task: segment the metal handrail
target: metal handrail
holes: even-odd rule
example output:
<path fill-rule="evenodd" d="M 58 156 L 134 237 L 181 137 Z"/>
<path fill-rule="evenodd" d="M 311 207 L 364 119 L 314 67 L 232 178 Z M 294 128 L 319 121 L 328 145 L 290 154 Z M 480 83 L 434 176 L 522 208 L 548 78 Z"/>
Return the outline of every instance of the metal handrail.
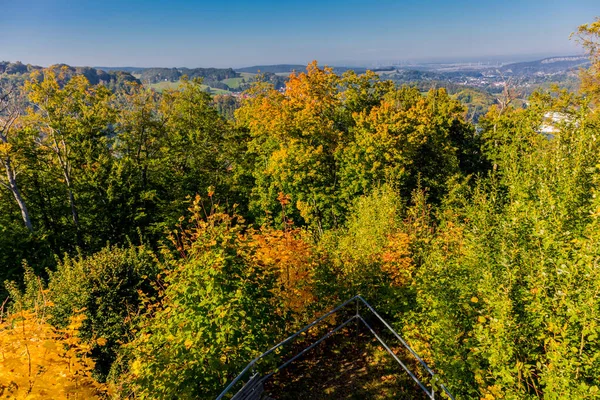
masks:
<path fill-rule="evenodd" d="M 376 311 L 362 296 L 358 295 L 356 297 L 362 301 L 367 307 L 395 336 L 411 353 L 427 371 L 427 372 L 433 376 L 434 374 L 433 372 L 427 365 L 417 354 L 401 337 Z"/>
<path fill-rule="evenodd" d="M 393 351 L 372 328 L 361 316 L 359 318 L 384 347 L 403 368 L 409 375 L 422 389 L 424 391 L 429 394 L 428 390 L 422 383 L 398 357 Z"/>
<path fill-rule="evenodd" d="M 361 321 L 409 375 L 421 388 L 430 399 L 435 399 L 435 393 L 433 386 L 430 392 L 425 386 L 409 369 L 383 340 L 362 317 L 359 313 L 359 302 L 361 302 L 383 323 L 426 370 L 434 381 L 437 379 L 434 373 L 418 355 L 402 338 L 376 311 L 362 296 L 357 295 L 315 320 L 300 330 L 279 343 L 251 361 L 242 371 L 223 391 L 215 400 L 221 400 L 241 378 L 263 358 L 289 342 L 301 334 L 351 303 L 356 301 L 356 314 L 330 331 L 315 342 L 262 378 L 263 382 L 277 372 L 284 368 L 307 352 L 354 320 Z M 454 400 L 454 398 L 444 385 L 440 383 L 439 386 L 450 399 Z"/>
<path fill-rule="evenodd" d="M 354 296 L 354 297 L 348 300 L 341 305 L 330 311 L 303 328 L 303 329 L 295 333 L 251 361 L 244 369 L 224 390 L 215 400 L 221 400 L 226 393 L 241 379 L 241 377 L 261 359 L 265 357 L 283 345 L 287 343 L 302 333 L 306 331 L 326 318 L 337 312 L 351 302 L 356 300 L 358 296 Z"/>
<path fill-rule="evenodd" d="M 304 349 L 299 353 L 283 364 L 279 366 L 276 370 L 266 375 L 263 379 L 266 379 L 289 365 L 289 364 L 297 359 L 323 341 L 341 329 L 346 326 L 355 319 L 359 318 L 356 314 L 332 330 L 315 342 L 308 347 Z"/>
<path fill-rule="evenodd" d="M 418 361 L 425 369 L 430 375 L 432 379 L 436 379 L 435 374 L 421 358 L 383 318 L 377 312 L 362 296 L 358 295 L 354 297 L 356 297 L 361 300 L 361 301 L 394 335 L 403 345 Z M 447 388 L 442 384 L 440 382 L 439 386 L 450 399 L 454 400 L 454 398 Z M 425 390 L 429 397 L 433 399 L 434 397 L 434 392 L 433 387 L 431 393 L 430 393 Z M 365 325 L 369 328 L 369 326 L 364 319 L 360 318 Z M 394 353 L 390 350 L 387 351 L 396 358 Z M 377 336 L 373 330 L 371 331 L 377 338 Z M 420 381 L 416 382 L 422 387 Z M 384 344 L 379 338 L 377 339 Z"/>

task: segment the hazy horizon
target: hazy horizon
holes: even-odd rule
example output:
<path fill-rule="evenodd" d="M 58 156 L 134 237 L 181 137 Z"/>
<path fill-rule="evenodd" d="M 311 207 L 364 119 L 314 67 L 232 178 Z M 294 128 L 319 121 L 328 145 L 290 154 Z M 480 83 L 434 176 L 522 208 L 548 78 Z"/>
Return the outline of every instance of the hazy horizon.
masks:
<path fill-rule="evenodd" d="M 581 54 L 581 50 L 569 37 L 570 33 L 600 11 L 595 1 L 583 0 L 566 2 L 533 0 L 524 5 L 512 0 L 497 4 L 462 0 L 451 4 L 440 0 L 429 0 L 414 4 L 403 1 L 343 2 L 336 0 L 323 4 L 311 1 L 282 4 L 264 0 L 249 3 L 235 0 L 227 3 L 139 0 L 124 3 L 114 0 L 102 2 L 58 0 L 33 0 L 25 4 L 0 0 L 3 8 L 0 21 L 6 33 L 0 37 L 0 59 L 42 65 L 61 63 L 83 66 L 129 67 L 242 67 L 271 64 L 305 64 L 315 59 L 321 64 L 363 66 L 373 66 L 401 62 L 474 62 L 487 60 L 520 61 L 528 59 Z"/>
<path fill-rule="evenodd" d="M 508 63 L 513 63 L 531 61 L 535 61 L 547 58 L 558 57 L 573 57 L 586 56 L 581 52 L 573 52 L 568 54 L 548 53 L 536 53 L 489 56 L 485 57 L 451 58 L 435 58 L 437 57 L 408 60 L 396 59 L 398 60 L 365 60 L 361 61 L 349 60 L 342 60 L 326 62 L 320 62 L 318 59 L 320 65 L 326 65 L 334 67 L 354 67 L 371 68 L 389 66 L 396 66 L 401 64 L 419 66 L 441 64 L 493 63 L 497 62 Z M 203 65 L 76 65 L 76 66 L 100 68 L 189 68 L 208 68 L 215 67 L 214 65 L 207 64 Z M 240 69 L 264 65 L 272 66 L 283 65 L 307 65 L 314 60 L 309 60 L 302 62 L 280 62 L 266 63 L 246 64 L 226 66 L 220 66 L 220 68 L 227 68 Z M 40 65 L 46 67 L 52 64 Z"/>
<path fill-rule="evenodd" d="M 444 64 L 491 63 L 502 63 L 502 64 L 541 60 L 542 59 L 556 57 L 574 57 L 585 56 L 584 53 L 574 53 L 568 54 L 556 54 L 552 53 L 504 55 L 484 57 L 480 58 L 476 57 L 459 59 L 429 58 L 410 60 L 382 60 L 364 61 L 342 60 L 327 62 L 320 62 L 318 59 L 320 65 L 325 65 L 335 67 L 347 67 L 370 68 L 405 65 L 408 66 L 420 66 L 440 64 Z M 147 68 L 226 68 L 241 69 L 259 66 L 296 65 L 307 65 L 314 60 L 308 60 L 304 62 L 282 62 L 264 63 L 223 66 L 216 67 L 210 64 L 196 65 L 123 65 L 120 64 L 114 65 L 99 64 L 97 65 L 85 64 L 72 64 L 61 62 L 50 64 L 33 63 L 26 59 L 22 60 L 13 60 L 0 58 L 0 61 L 17 62 L 45 67 L 58 64 L 66 64 L 70 66 L 114 69 L 121 68 L 138 68 L 142 69 Z"/>

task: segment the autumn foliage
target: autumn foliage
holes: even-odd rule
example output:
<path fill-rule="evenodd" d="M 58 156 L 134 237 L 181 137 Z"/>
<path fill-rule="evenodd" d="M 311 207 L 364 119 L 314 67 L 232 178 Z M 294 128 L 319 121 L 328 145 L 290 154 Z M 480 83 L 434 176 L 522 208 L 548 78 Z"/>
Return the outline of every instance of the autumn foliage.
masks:
<path fill-rule="evenodd" d="M 0 326 L 0 392 L 3 398 L 26 399 L 82 399 L 103 398 L 107 391 L 106 386 L 96 381 L 92 376 L 94 361 L 89 356 L 90 346 L 79 338 L 79 331 L 86 316 L 80 314 L 71 318 L 70 324 L 64 329 L 57 329 L 47 322 L 42 312 L 22 311 L 5 317 Z M 105 338 L 96 338 L 97 343 L 101 345 L 105 343 Z"/>
<path fill-rule="evenodd" d="M 600 325 L 598 321 L 600 276 L 600 147 L 598 21 L 582 26 L 577 35 L 592 58 L 591 68 L 582 72 L 582 91 L 538 90 L 523 104 L 501 98 L 474 127 L 461 101 L 441 87 L 422 92 L 415 88 L 396 87 L 373 72 L 339 74 L 314 62 L 291 76 L 283 90 L 259 80 L 238 104 L 216 104 L 199 80 L 183 80 L 181 88 L 158 93 L 135 83 L 115 93 L 102 85 L 92 85 L 82 76 L 69 77 L 55 66 L 33 77 L 18 96 L 2 96 L 2 119 L 13 109 L 11 124 L 1 124 L 0 157 L 7 174 L 0 179 L 0 262 L 8 300 L 3 304 L 0 325 L 0 393 L 3 398 L 78 398 L 183 399 L 214 398 L 254 358 L 327 310 L 358 293 L 368 299 L 424 359 L 456 398 L 503 399 L 591 399 L 600 397 Z M 295 348 L 273 352 L 256 367 L 259 374 L 273 371 Z M 218 112 L 227 107 L 228 120 Z"/>

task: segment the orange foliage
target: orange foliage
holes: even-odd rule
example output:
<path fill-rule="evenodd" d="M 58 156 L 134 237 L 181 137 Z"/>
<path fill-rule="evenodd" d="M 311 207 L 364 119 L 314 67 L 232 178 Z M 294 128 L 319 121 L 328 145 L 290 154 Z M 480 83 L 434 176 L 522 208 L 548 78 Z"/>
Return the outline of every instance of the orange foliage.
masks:
<path fill-rule="evenodd" d="M 270 291 L 275 294 L 274 298 L 279 302 L 278 311 L 282 314 L 289 312 L 298 315 L 305 311 L 314 300 L 313 287 L 314 255 L 312 246 L 305 238 L 306 232 L 297 228 L 290 228 L 293 224 L 292 220 L 286 217 L 285 211 L 291 200 L 290 196 L 280 192 L 278 196 L 278 200 L 282 207 L 284 230 L 280 230 L 266 227 L 258 231 L 251 229 L 245 232 L 245 221 L 237 215 L 231 216 L 225 213 L 217 212 L 217 208 L 205 209 L 201 198 L 197 195 L 188 209 L 192 215 L 188 224 L 182 225 L 169 236 L 182 258 L 188 259 L 194 252 L 203 252 L 207 250 L 206 246 L 198 246 L 200 236 L 218 231 L 209 228 L 219 225 L 236 226 L 229 234 L 235 235 L 240 246 L 238 252 L 249 258 L 248 265 L 257 266 L 256 270 L 265 277 L 274 275 L 276 279 L 275 287 Z M 217 242 L 215 237 L 206 241 L 207 246 L 214 246 Z"/>
<path fill-rule="evenodd" d="M 389 275 L 393 286 L 399 286 L 406 285 L 411 281 L 414 268 L 414 264 L 411 255 L 410 247 L 411 239 L 406 233 L 398 232 L 389 236 L 388 242 L 385 247 L 382 256 L 383 263 L 381 269 Z"/>
<path fill-rule="evenodd" d="M 273 289 L 276 299 L 282 303 L 283 308 L 280 312 L 288 311 L 298 315 L 306 310 L 310 304 L 316 300 L 313 291 L 313 251 L 311 246 L 304 238 L 304 233 L 299 229 L 284 230 L 264 229 L 259 232 L 252 233 L 250 240 L 256 248 L 254 256 L 257 263 L 275 274 L 277 278 L 277 286 Z"/>

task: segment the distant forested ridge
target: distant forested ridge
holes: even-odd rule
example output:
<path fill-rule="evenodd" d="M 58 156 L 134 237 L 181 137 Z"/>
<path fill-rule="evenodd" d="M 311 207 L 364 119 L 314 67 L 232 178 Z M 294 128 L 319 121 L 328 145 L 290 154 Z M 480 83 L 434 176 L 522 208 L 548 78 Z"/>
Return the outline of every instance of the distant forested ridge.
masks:
<path fill-rule="evenodd" d="M 196 78 L 202 78 L 208 82 L 215 82 L 230 78 L 235 78 L 240 76 L 233 69 L 229 68 L 225 69 L 213 68 L 142 68 L 144 69 L 132 70 L 131 73 L 138 75 L 141 81 L 149 83 L 156 83 L 162 81 L 169 81 L 174 82 L 178 80 L 184 75 L 191 79 Z"/>
<path fill-rule="evenodd" d="M 51 70 L 57 72 L 61 72 L 66 80 L 77 75 L 83 75 L 92 85 L 104 84 L 113 90 L 123 89 L 130 82 L 141 83 L 134 76 L 127 72 L 121 71 L 106 71 L 90 67 L 74 67 L 64 64 L 59 64 L 53 65 L 45 69 L 39 66 L 17 62 L 6 62 L 0 62 L 0 80 L 4 80 L 22 83 L 30 77 L 31 73 L 37 72 L 42 73 L 46 70 Z"/>

